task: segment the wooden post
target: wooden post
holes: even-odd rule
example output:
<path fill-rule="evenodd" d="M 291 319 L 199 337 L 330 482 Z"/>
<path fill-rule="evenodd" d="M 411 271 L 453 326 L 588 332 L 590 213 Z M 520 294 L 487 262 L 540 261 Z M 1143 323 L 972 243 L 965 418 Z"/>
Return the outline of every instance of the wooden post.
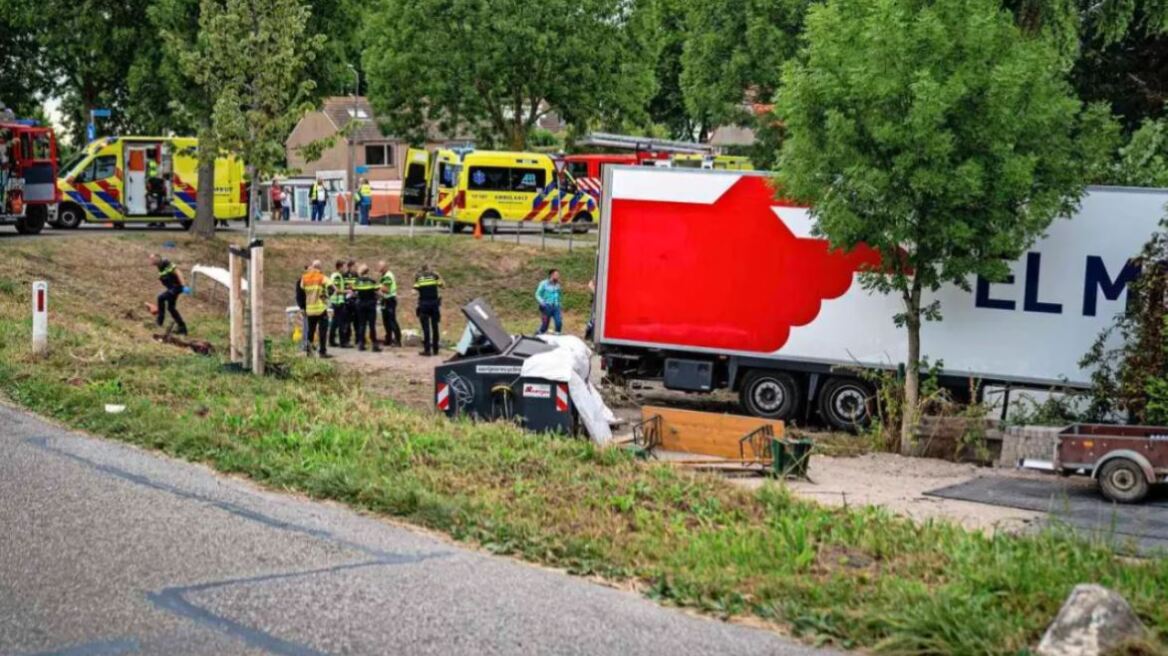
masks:
<path fill-rule="evenodd" d="M 243 365 L 245 359 L 244 354 L 245 335 L 244 330 L 244 308 L 242 290 L 243 268 L 243 258 L 229 250 L 229 267 L 230 275 L 229 298 L 230 346 L 230 362 Z"/>
<path fill-rule="evenodd" d="M 263 319 L 263 244 L 261 240 L 255 240 L 250 245 L 249 284 L 251 323 L 251 347 L 252 373 L 261 377 L 264 373 L 264 342 Z"/>

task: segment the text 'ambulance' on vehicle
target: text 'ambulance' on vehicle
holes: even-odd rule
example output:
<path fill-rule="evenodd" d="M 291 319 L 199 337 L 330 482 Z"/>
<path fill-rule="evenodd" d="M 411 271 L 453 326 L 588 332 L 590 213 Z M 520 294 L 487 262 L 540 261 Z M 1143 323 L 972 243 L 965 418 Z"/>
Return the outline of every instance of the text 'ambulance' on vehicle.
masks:
<path fill-rule="evenodd" d="M 193 224 L 197 207 L 198 163 L 198 141 L 194 138 L 184 138 L 121 136 L 95 140 L 62 168 L 57 184 L 61 196 L 53 223 L 56 227 L 75 228 L 85 221 L 119 225 L 127 223 L 160 223 L 177 222 L 187 229 Z M 248 214 L 243 163 L 234 157 L 216 158 L 214 180 L 214 217 L 218 220 L 243 219 Z"/>

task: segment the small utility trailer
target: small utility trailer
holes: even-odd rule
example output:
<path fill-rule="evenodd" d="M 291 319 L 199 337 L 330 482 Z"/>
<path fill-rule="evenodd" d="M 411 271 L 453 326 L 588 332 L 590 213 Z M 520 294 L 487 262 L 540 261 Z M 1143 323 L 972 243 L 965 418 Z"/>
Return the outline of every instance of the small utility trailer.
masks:
<path fill-rule="evenodd" d="M 1103 425 L 1099 424 L 1075 424 L 1059 432 L 1052 460 L 1023 459 L 1020 464 L 1023 468 L 1050 471 L 1063 476 L 1086 475 L 1097 480 L 1101 491 L 1107 499 L 1120 503 L 1138 503 L 1147 496 L 1152 484 L 1168 483 L 1168 427 Z"/>

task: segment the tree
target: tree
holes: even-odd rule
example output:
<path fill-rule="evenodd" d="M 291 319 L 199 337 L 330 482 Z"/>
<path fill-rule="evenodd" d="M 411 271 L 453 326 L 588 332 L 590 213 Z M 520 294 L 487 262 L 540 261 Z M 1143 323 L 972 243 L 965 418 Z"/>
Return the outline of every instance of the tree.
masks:
<path fill-rule="evenodd" d="M 147 19 L 148 0 L 45 0 L 35 5 L 35 15 L 37 40 L 40 47 L 37 51 L 52 84 L 52 92 L 61 99 L 61 111 L 76 143 L 83 143 L 89 111 L 95 108 L 109 108 L 113 110 L 111 118 L 101 120 L 101 133 L 141 133 L 126 110 L 129 95 L 127 69 L 143 45 L 156 38 Z"/>
<path fill-rule="evenodd" d="M 39 105 L 36 96 L 47 89 L 48 82 L 37 47 L 36 17 L 35 5 L 29 0 L 0 0 L 0 103 L 13 109 L 18 115 L 26 116 L 35 111 Z"/>
<path fill-rule="evenodd" d="M 206 130 L 200 132 L 200 166 L 225 152 L 240 156 L 247 167 L 250 186 L 249 211 L 256 206 L 258 180 L 271 174 L 284 156 L 284 140 L 297 119 L 310 108 L 314 82 L 303 79 L 303 73 L 323 44 L 323 37 L 306 34 L 310 10 L 297 0 L 201 0 L 198 20 L 199 30 L 193 47 L 179 54 L 182 72 L 197 84 L 212 102 L 211 120 Z"/>
<path fill-rule="evenodd" d="M 483 142 L 501 141 L 513 149 L 524 149 L 530 132 L 540 118 L 554 111 L 569 124 L 582 127 L 594 120 L 645 121 L 644 107 L 654 91 L 653 67 L 657 51 L 647 49 L 646 13 L 653 11 L 648 0 L 504 0 L 489 3 L 482 0 L 386 0 L 371 17 L 364 62 L 369 78 L 369 94 L 384 128 L 421 142 L 432 123 L 448 133 L 472 129 Z"/>
<path fill-rule="evenodd" d="M 687 35 L 681 60 L 682 68 L 680 82 L 690 118 L 709 120 L 708 127 L 727 124 L 754 125 L 755 116 L 743 108 L 746 100 L 769 103 L 778 87 L 783 64 L 795 54 L 805 15 L 812 0 L 729 0 L 725 2 L 691 2 L 686 13 Z"/>
<path fill-rule="evenodd" d="M 784 194 L 811 202 L 818 229 L 838 248 L 850 249 L 864 242 L 880 252 L 885 266 L 861 274 L 864 287 L 901 296 L 904 311 L 895 318 L 907 331 L 905 410 L 901 428 L 902 448 L 908 448 L 919 400 L 922 320 L 940 319 L 939 303 L 925 297 L 947 282 L 968 288 L 972 275 L 997 280 L 1056 217 L 1071 214 L 1105 147 L 1097 136 L 1109 118 L 1098 108 L 1085 109 L 1060 71 L 1060 54 L 1049 38 L 1025 36 L 995 0 L 831 0 L 809 12 L 802 56 L 785 69 L 777 110 L 788 132 L 782 149 L 779 178 Z"/>

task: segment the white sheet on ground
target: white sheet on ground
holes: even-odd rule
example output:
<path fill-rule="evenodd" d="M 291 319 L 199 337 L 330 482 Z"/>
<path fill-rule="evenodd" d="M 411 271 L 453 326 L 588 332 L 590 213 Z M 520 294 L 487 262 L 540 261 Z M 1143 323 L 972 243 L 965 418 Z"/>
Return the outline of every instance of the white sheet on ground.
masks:
<path fill-rule="evenodd" d="M 226 269 L 219 267 L 200 265 L 192 266 L 192 279 L 196 274 L 205 276 L 211 279 L 227 288 L 230 288 L 230 272 Z M 248 286 L 247 282 L 246 275 L 242 281 L 242 291 L 247 291 Z"/>
<path fill-rule="evenodd" d="M 532 377 L 567 383 L 572 401 L 591 439 L 597 444 L 604 445 L 612 440 L 610 424 L 616 421 L 615 415 L 604 403 L 599 392 L 589 381 L 591 362 L 591 349 L 580 339 L 573 336 L 557 336 L 543 335 L 540 339 L 557 347 L 553 350 L 533 355 L 524 361 L 521 373 L 522 377 Z"/>

